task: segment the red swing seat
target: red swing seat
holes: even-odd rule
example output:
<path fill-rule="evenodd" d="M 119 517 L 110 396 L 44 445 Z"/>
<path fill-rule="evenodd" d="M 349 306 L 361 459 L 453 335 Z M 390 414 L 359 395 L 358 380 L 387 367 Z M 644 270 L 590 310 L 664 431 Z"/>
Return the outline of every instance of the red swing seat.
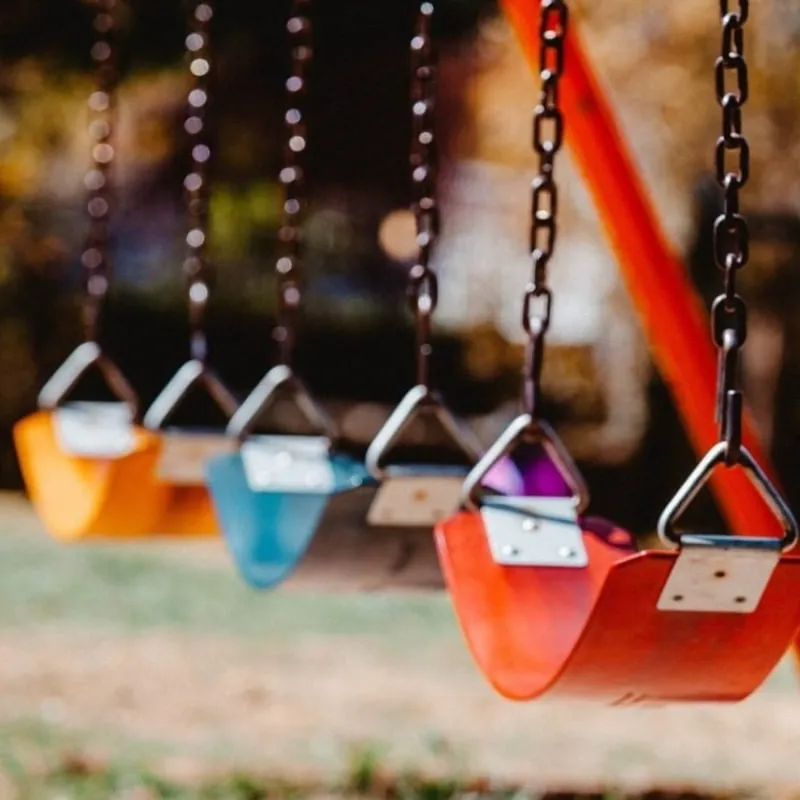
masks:
<path fill-rule="evenodd" d="M 784 655 L 800 625 L 800 558 L 785 555 L 777 566 L 756 611 L 750 614 L 664 611 L 656 609 L 659 598 L 679 554 L 673 551 L 635 552 L 628 535 L 616 529 L 609 536 L 602 521 L 583 519 L 583 534 L 590 565 L 582 569 L 516 567 L 497 564 L 491 555 L 482 518 L 478 512 L 462 512 L 437 528 L 436 541 L 443 573 L 465 637 L 476 662 L 496 690 L 511 700 L 531 700 L 543 695 L 599 700 L 615 706 L 676 701 L 736 701 L 744 699 L 762 683 Z M 629 544 L 615 544 L 609 539 L 625 536 Z"/>
<path fill-rule="evenodd" d="M 788 531 L 784 540 L 722 536 L 714 537 L 684 536 L 682 549 L 637 551 L 629 534 L 600 519 L 577 517 L 586 558 L 585 566 L 517 566 L 500 562 L 492 548 L 485 514 L 476 509 L 460 512 L 436 528 L 436 544 L 443 573 L 464 636 L 481 672 L 501 695 L 516 701 L 544 697 L 590 699 L 613 705 L 659 704 L 669 702 L 732 702 L 744 699 L 760 686 L 788 650 L 800 625 L 800 557 L 781 554 L 796 534 L 796 523 L 778 497 L 769 497 Z M 659 528 L 681 514 L 721 459 L 722 449 L 714 448 L 700 464 L 663 515 Z M 491 450 L 465 485 L 465 490 L 500 453 L 508 452 L 527 423 L 523 422 Z M 744 461 L 755 482 L 761 478 L 757 465 Z M 554 461 L 561 468 L 563 452 L 556 449 Z M 679 610 L 682 604 L 706 610 Z"/>

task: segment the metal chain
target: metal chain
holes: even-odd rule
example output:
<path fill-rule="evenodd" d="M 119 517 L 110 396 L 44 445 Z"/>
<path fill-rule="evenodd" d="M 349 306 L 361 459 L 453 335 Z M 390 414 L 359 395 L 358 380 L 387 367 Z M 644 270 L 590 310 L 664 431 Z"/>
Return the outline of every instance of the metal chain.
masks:
<path fill-rule="evenodd" d="M 720 0 L 722 31 L 721 54 L 715 63 L 715 86 L 717 99 L 722 109 L 722 134 L 716 142 L 715 160 L 717 180 L 724 191 L 724 209 L 714 225 L 714 252 L 717 265 L 724 273 L 724 293 L 717 297 L 712 306 L 712 331 L 719 353 L 717 417 L 721 428 L 721 439 L 727 443 L 726 462 L 731 467 L 740 459 L 742 419 L 742 399 L 739 387 L 739 367 L 740 353 L 747 337 L 747 310 L 743 299 L 737 292 L 737 272 L 748 264 L 749 256 L 749 231 L 747 222 L 740 212 L 739 192 L 749 180 L 750 166 L 750 147 L 742 129 L 742 108 L 749 96 L 748 69 L 744 54 L 744 27 L 749 15 L 749 0 L 738 0 L 737 9 L 731 11 L 731 0 Z M 730 75 L 734 85 L 729 89 L 726 84 Z"/>
<path fill-rule="evenodd" d="M 187 35 L 185 44 L 193 82 L 188 95 L 188 108 L 184 128 L 191 146 L 191 168 L 184 181 L 189 225 L 186 241 L 189 251 L 183 266 L 188 288 L 191 341 L 191 358 L 205 363 L 207 356 L 207 344 L 205 332 L 205 313 L 210 291 L 211 270 L 206 258 L 208 231 L 208 169 L 211 153 L 208 137 L 209 77 L 211 68 L 209 28 L 213 15 L 213 9 L 209 2 L 202 0 L 195 5 L 191 14 L 191 32 Z"/>
<path fill-rule="evenodd" d="M 308 69 L 313 58 L 312 25 L 308 16 L 312 0 L 293 0 L 287 27 L 291 50 L 291 73 L 286 82 L 287 108 L 285 115 L 287 138 L 284 150 L 284 163 L 279 177 L 284 187 L 283 221 L 279 230 L 280 254 L 276 263 L 277 287 L 277 323 L 273 335 L 279 346 L 279 363 L 291 367 L 296 334 L 295 320 L 302 298 L 300 282 L 302 229 L 307 202 L 306 195 L 306 179 L 302 158 L 307 148 L 307 129 L 302 100 L 306 97 Z"/>
<path fill-rule="evenodd" d="M 413 127 L 411 153 L 412 178 L 414 189 L 413 209 L 416 218 L 418 253 L 416 264 L 409 271 L 408 296 L 411 309 L 414 316 L 417 335 L 417 385 L 429 387 L 429 361 L 432 350 L 430 339 L 432 318 L 438 303 L 438 280 L 429 263 L 440 230 L 440 216 L 436 196 L 438 165 L 438 153 L 434 122 L 436 99 L 437 67 L 431 32 L 434 9 L 433 3 L 426 0 L 419 7 L 416 32 L 411 42 L 412 64 L 412 111 Z"/>
<path fill-rule="evenodd" d="M 91 116 L 89 131 L 92 142 L 92 164 L 83 181 L 87 190 L 86 208 L 89 220 L 89 229 L 84 245 L 81 260 L 84 270 L 84 292 L 83 323 L 84 337 L 87 342 L 96 342 L 99 336 L 99 319 L 108 290 L 111 261 L 109 249 L 111 201 L 109 178 L 115 155 L 113 140 L 118 79 L 113 48 L 113 35 L 115 28 L 114 13 L 118 0 L 95 0 L 97 9 L 93 23 L 96 36 L 91 52 L 95 67 L 95 86 L 88 103 Z"/>
<path fill-rule="evenodd" d="M 542 0 L 540 26 L 540 68 L 541 90 L 540 101 L 533 113 L 533 147 L 539 158 L 539 172 L 532 184 L 531 255 L 533 275 L 524 296 L 522 325 L 528 338 L 523 399 L 525 412 L 535 419 L 540 395 L 545 337 L 550 325 L 553 295 L 547 281 L 547 268 L 555 248 L 557 237 L 558 190 L 554 177 L 555 157 L 564 143 L 564 119 L 559 104 L 559 82 L 565 67 L 565 53 L 564 46 L 568 25 L 568 8 L 565 0 Z"/>

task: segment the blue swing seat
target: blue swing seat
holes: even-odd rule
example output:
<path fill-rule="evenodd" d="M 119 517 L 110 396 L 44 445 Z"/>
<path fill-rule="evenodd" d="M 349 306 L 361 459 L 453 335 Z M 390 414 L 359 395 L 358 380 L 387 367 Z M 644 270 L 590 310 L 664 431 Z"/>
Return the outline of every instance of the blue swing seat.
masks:
<path fill-rule="evenodd" d="M 279 587 L 320 591 L 442 590 L 443 585 L 430 523 L 417 524 L 412 513 L 395 522 L 385 512 L 374 514 L 379 491 L 391 483 L 403 490 L 403 478 L 409 478 L 409 488 L 424 484 L 435 489 L 438 481 L 460 487 L 465 472 L 460 468 L 431 465 L 392 466 L 382 484 L 371 477 L 362 463 L 342 454 L 329 454 L 327 439 L 314 437 L 270 436 L 249 439 L 239 452 L 215 459 L 207 465 L 207 478 L 224 538 L 242 580 L 255 589 L 266 590 Z M 397 509 L 396 494 L 389 506 Z"/>
<path fill-rule="evenodd" d="M 238 571 L 246 583 L 257 589 L 272 589 L 285 582 L 302 562 L 314 539 L 332 499 L 374 483 L 361 463 L 345 455 L 328 453 L 327 440 L 317 437 L 274 436 L 256 438 L 244 444 L 241 450 L 213 460 L 207 465 L 207 478 L 221 529 Z"/>

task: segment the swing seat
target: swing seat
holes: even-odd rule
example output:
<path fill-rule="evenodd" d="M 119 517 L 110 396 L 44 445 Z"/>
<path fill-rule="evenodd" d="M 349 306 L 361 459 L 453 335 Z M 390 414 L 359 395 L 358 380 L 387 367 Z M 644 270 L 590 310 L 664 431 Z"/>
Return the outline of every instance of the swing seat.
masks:
<path fill-rule="evenodd" d="M 324 437 L 304 436 L 263 436 L 249 439 L 238 452 L 210 461 L 207 470 L 208 480 L 225 539 L 240 575 L 253 588 L 264 590 L 283 585 L 323 588 L 346 588 L 353 576 L 349 574 L 352 566 L 362 558 L 361 548 L 368 546 L 353 531 L 349 498 L 372 482 L 361 463 L 344 455 L 329 453 L 330 441 Z"/>
<path fill-rule="evenodd" d="M 365 466 L 373 481 L 357 498 L 363 509 L 361 525 L 366 527 L 365 535 L 371 543 L 395 543 L 396 556 L 393 586 L 440 590 L 444 585 L 438 563 L 432 533 L 434 525 L 457 510 L 460 504 L 461 489 L 471 466 L 480 456 L 480 447 L 458 423 L 436 394 L 425 385 L 417 385 L 408 392 L 375 437 L 366 454 Z M 391 464 L 384 467 L 383 462 L 415 418 L 424 414 L 434 418 L 445 435 L 450 448 L 461 453 L 470 463 L 470 467 L 441 463 Z M 491 480 L 499 486 L 512 486 L 518 475 L 501 463 L 492 473 Z"/>
<path fill-rule="evenodd" d="M 238 453 L 213 460 L 208 466 L 207 475 L 224 536 L 242 578 L 255 589 L 286 588 L 321 591 L 362 591 L 427 589 L 443 587 L 430 528 L 417 530 L 401 526 L 374 528 L 365 524 L 379 486 L 364 464 L 332 449 L 337 436 L 336 426 L 289 367 L 281 364 L 270 370 L 230 420 L 227 434 L 242 443 Z M 282 392 L 288 393 L 297 409 L 319 435 L 303 436 L 282 435 L 251 436 L 253 427 Z"/>
<path fill-rule="evenodd" d="M 206 537 L 219 536 L 219 525 L 206 481 L 205 465 L 210 460 L 234 449 L 237 444 L 227 437 L 211 430 L 166 429 L 161 436 L 163 452 L 154 472 L 156 482 L 166 497 L 162 512 L 155 524 L 154 532 L 167 534 L 171 536 Z"/>
<path fill-rule="evenodd" d="M 662 595 L 681 555 L 673 551 L 635 552 L 630 535 L 601 520 L 586 518 L 579 524 L 588 562 L 583 567 L 519 566 L 497 563 L 491 551 L 484 520 L 480 512 L 462 512 L 437 528 L 436 541 L 443 572 L 462 629 L 477 664 L 495 690 L 511 700 L 531 700 L 541 696 L 598 700 L 613 706 L 695 701 L 741 701 L 759 687 L 784 655 L 800 625 L 800 558 L 785 555 L 777 562 L 755 611 L 745 614 L 732 611 L 686 611 L 658 608 Z M 746 574 L 736 585 L 747 584 Z M 750 540 L 757 544 L 777 540 Z M 764 551 L 778 558 L 773 548 Z M 724 565 L 713 572 L 726 572 Z"/>
<path fill-rule="evenodd" d="M 160 457 L 161 445 L 157 436 L 139 427 L 130 425 L 121 407 L 114 403 L 76 403 L 52 410 L 39 410 L 14 425 L 13 437 L 24 482 L 33 505 L 49 534 L 63 541 L 73 541 L 93 537 L 132 537 L 150 530 L 163 509 L 167 498 L 163 491 L 152 483 L 152 475 Z"/>
<path fill-rule="evenodd" d="M 426 529 L 429 537 L 434 524 L 450 515 L 459 508 L 461 488 L 469 470 L 458 466 L 426 464 L 391 465 L 383 473 L 383 478 L 376 490 L 374 500 L 370 505 L 366 517 L 368 525 L 378 528 L 388 528 L 393 527 Z"/>
<path fill-rule="evenodd" d="M 165 493 L 166 499 L 162 513 L 155 522 L 153 532 L 178 537 L 205 537 L 218 536 L 220 532 L 215 510 L 206 482 L 206 462 L 236 449 L 236 441 L 220 431 L 201 429 L 167 428 L 166 423 L 194 387 L 200 386 L 229 419 L 237 410 L 237 401 L 215 374 L 200 359 L 191 359 L 180 368 L 151 405 L 144 417 L 144 425 L 161 439 L 163 453 L 150 478 Z"/>
<path fill-rule="evenodd" d="M 784 527 L 784 539 L 674 533 L 673 523 L 686 510 L 717 466 L 727 462 L 727 443 L 719 443 L 705 456 L 663 512 L 658 524 L 661 539 L 680 549 L 637 552 L 631 535 L 606 521 L 581 515 L 589 498 L 576 467 L 549 426 L 525 414 L 516 420 L 466 479 L 462 496 L 468 509 L 437 526 L 435 536 L 440 563 L 462 631 L 481 671 L 500 694 L 512 700 L 530 700 L 545 696 L 599 701 L 611 705 L 656 705 L 669 702 L 736 702 L 755 692 L 780 661 L 800 627 L 800 558 L 783 554 L 797 541 L 798 529 L 793 515 L 753 458 L 743 447 L 738 462 L 757 485 Z M 538 469 L 540 485 L 530 484 L 532 497 L 485 497 L 479 510 L 474 503 L 476 491 L 488 469 L 521 444 L 536 444 L 562 476 L 557 480 Z M 546 484 L 555 496 L 543 496 L 536 490 Z"/>

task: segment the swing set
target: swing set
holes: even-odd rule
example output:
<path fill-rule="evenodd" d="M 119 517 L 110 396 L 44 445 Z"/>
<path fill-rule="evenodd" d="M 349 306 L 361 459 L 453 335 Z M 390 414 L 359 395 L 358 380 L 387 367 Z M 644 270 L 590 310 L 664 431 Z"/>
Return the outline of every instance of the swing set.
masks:
<path fill-rule="evenodd" d="M 416 381 L 370 444 L 363 462 L 344 452 L 337 427 L 295 371 L 293 353 L 302 298 L 303 226 L 307 181 L 304 156 L 308 143 L 304 104 L 313 56 L 311 0 L 294 0 L 286 31 L 293 64 L 287 87 L 285 160 L 279 177 L 285 191 L 277 268 L 279 358 L 241 405 L 211 369 L 203 323 L 212 277 L 206 254 L 210 148 L 205 137 L 209 96 L 211 4 L 197 1 L 186 45 L 193 82 L 185 126 L 194 164 L 185 180 L 188 254 L 185 263 L 191 332 L 190 357 L 144 414 L 135 391 L 100 344 L 100 316 L 109 284 L 110 169 L 114 158 L 114 0 L 97 0 L 97 85 L 90 99 L 93 166 L 86 178 L 90 230 L 82 261 L 85 270 L 84 341 L 42 388 L 38 411 L 17 424 L 14 434 L 22 472 L 34 507 L 51 535 L 67 542 L 102 537 L 221 534 L 241 578 L 257 590 L 293 586 L 354 591 L 447 590 L 471 653 L 488 682 L 504 697 L 521 701 L 546 696 L 590 699 L 614 705 L 696 701 L 736 702 L 755 692 L 793 643 L 800 625 L 800 559 L 792 553 L 800 534 L 758 444 L 739 389 L 739 356 L 747 335 L 747 311 L 735 279 L 749 259 L 749 231 L 738 200 L 750 174 L 750 149 L 741 124 L 749 87 L 743 40 L 749 0 L 719 0 L 723 42 L 713 78 L 724 124 L 716 145 L 716 172 L 726 202 L 714 230 L 715 256 L 725 288 L 712 305 L 710 342 L 701 307 L 679 260 L 671 251 L 610 108 L 569 19 L 567 0 L 500 0 L 542 88 L 532 121 L 539 171 L 532 185 L 531 276 L 520 308 L 527 342 L 521 413 L 485 452 L 437 391 L 429 368 L 432 323 L 439 287 L 430 263 L 439 228 L 435 129 L 436 61 L 431 32 L 434 4 L 422 0 L 412 44 L 412 179 L 419 254 L 409 274 L 408 299 L 416 330 Z M 639 551 L 631 535 L 609 521 L 587 515 L 590 491 L 557 434 L 539 414 L 545 342 L 554 306 L 547 270 L 557 242 L 558 200 L 555 161 L 566 143 L 589 187 L 660 371 L 670 388 L 699 462 L 657 520 L 663 549 Z M 166 427 L 186 395 L 199 385 L 229 419 L 224 432 Z M 709 482 L 732 530 L 726 534 L 678 530 L 679 519 Z M 422 450 L 410 463 L 397 457 L 408 427 L 418 420 L 434 422 L 449 441 L 448 459 Z M 256 432 L 281 397 L 289 399 L 313 429 L 310 435 Z M 88 370 L 98 371 L 118 402 L 66 402 Z"/>

